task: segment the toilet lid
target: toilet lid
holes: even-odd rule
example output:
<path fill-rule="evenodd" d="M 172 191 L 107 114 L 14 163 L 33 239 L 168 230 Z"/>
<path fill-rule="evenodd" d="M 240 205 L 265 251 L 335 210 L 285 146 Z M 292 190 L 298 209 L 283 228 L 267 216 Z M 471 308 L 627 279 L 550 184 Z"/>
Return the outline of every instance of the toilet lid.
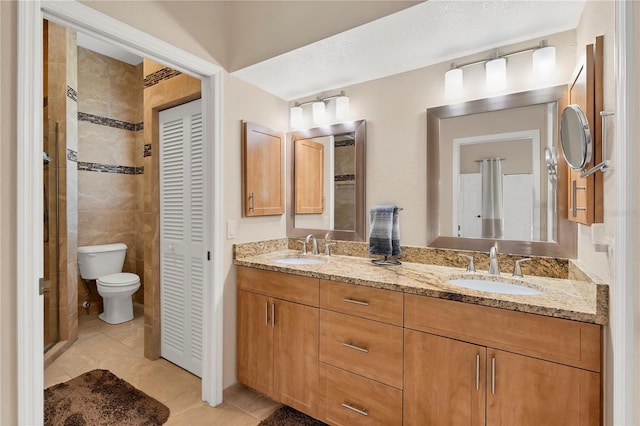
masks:
<path fill-rule="evenodd" d="M 124 286 L 138 283 L 139 279 L 138 275 L 131 273 L 117 273 L 99 277 L 96 283 L 106 286 L 110 286 L 115 287 L 120 286 Z"/>

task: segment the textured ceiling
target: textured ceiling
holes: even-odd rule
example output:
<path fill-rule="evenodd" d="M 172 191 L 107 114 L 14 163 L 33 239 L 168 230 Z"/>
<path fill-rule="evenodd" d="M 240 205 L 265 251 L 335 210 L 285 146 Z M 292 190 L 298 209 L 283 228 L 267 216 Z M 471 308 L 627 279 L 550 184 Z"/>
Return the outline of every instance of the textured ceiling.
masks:
<path fill-rule="evenodd" d="M 285 100 L 297 99 L 330 90 L 415 69 L 520 42 L 576 28 L 584 7 L 584 1 L 514 0 L 430 0 L 374 21 L 238 70 L 232 74 Z"/>

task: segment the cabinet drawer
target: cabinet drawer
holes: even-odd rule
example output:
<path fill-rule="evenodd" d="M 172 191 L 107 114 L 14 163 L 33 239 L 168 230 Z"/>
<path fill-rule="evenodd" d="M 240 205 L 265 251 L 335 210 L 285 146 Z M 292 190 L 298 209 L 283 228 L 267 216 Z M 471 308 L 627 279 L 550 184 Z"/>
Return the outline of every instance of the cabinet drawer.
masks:
<path fill-rule="evenodd" d="M 266 295 L 281 299 L 313 306 L 319 306 L 319 280 L 314 278 L 306 277 L 295 275 L 240 266 L 237 266 L 237 289 Z"/>
<path fill-rule="evenodd" d="M 508 351 L 527 355 L 598 372 L 601 368 L 601 329 L 599 325 L 542 316 L 528 313 L 509 311 L 501 309 L 470 304 L 429 297 L 405 294 L 405 327 Z"/>
<path fill-rule="evenodd" d="M 403 328 L 321 309 L 320 314 L 320 361 L 361 375 L 402 390 L 403 378 Z"/>
<path fill-rule="evenodd" d="M 402 424 L 402 391 L 367 379 L 352 373 L 321 363 L 320 365 L 319 392 L 320 398 L 319 403 L 320 419 L 332 425 L 343 426 L 361 425 L 365 426 L 369 425 L 392 426 Z"/>
<path fill-rule="evenodd" d="M 397 325 L 402 326 L 403 322 L 403 296 L 401 292 L 373 288 L 325 280 L 320 280 L 320 301 L 321 307 L 353 315 Z"/>

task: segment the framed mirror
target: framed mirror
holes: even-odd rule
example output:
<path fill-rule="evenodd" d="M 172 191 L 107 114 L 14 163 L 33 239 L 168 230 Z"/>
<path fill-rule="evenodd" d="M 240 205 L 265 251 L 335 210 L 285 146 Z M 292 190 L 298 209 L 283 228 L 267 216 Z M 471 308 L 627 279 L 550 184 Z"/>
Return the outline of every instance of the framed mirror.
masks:
<path fill-rule="evenodd" d="M 566 85 L 541 89 L 427 109 L 427 245 L 434 247 L 486 251 L 497 242 L 501 253 L 565 257 L 575 257 L 577 250 L 577 228 L 567 220 L 567 187 L 562 183 L 567 181 L 567 168 L 563 161 L 550 169 L 545 154 L 559 149 L 558 131 L 559 121 L 558 115 L 566 103 Z M 492 188 L 498 186 L 502 193 L 499 200 L 487 203 L 481 187 L 487 177 L 493 175 Z M 526 219 L 524 224 L 518 223 L 515 228 L 526 228 L 525 234 L 506 231 L 504 208 L 512 209 L 511 217 Z M 541 115 L 542 125 L 523 124 L 520 128 L 515 117 Z M 461 227 L 477 221 L 477 234 L 462 233 Z M 474 200 L 478 212 L 465 218 L 462 213 Z M 495 233 L 496 219 L 503 219 L 502 233 Z M 484 221 L 488 224 L 495 232 L 488 234 L 484 232 Z M 525 211 L 518 210 L 523 206 L 522 195 L 529 206 Z M 524 182 L 527 186 L 523 190 L 517 182 Z M 467 185 L 464 193 L 460 192 L 463 185 Z M 479 127 L 472 125 L 475 120 Z"/>
<path fill-rule="evenodd" d="M 287 236 L 293 238 L 314 234 L 318 238 L 323 238 L 330 232 L 330 239 L 354 241 L 365 241 L 366 218 L 365 213 L 365 119 L 353 122 L 337 124 L 289 133 L 287 145 L 288 170 L 287 201 Z"/>
<path fill-rule="evenodd" d="M 592 143 L 591 134 L 587 118 L 581 107 L 575 104 L 571 104 L 563 109 L 560 127 L 561 146 L 566 161 L 571 168 L 575 170 L 582 170 L 591 161 L 592 149 Z"/>

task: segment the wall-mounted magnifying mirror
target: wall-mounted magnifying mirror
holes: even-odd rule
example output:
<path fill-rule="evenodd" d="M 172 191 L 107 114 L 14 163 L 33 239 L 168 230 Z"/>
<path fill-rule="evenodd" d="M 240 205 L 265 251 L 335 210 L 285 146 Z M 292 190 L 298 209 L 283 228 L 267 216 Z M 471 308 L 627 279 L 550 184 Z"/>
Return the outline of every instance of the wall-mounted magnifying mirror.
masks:
<path fill-rule="evenodd" d="M 565 159 L 570 167 L 575 170 L 582 170 L 591 161 L 592 149 L 592 143 L 591 134 L 588 121 L 582 109 L 579 105 L 572 104 L 567 106 L 563 111 L 562 115 L 560 132 L 561 136 L 561 145 Z"/>

